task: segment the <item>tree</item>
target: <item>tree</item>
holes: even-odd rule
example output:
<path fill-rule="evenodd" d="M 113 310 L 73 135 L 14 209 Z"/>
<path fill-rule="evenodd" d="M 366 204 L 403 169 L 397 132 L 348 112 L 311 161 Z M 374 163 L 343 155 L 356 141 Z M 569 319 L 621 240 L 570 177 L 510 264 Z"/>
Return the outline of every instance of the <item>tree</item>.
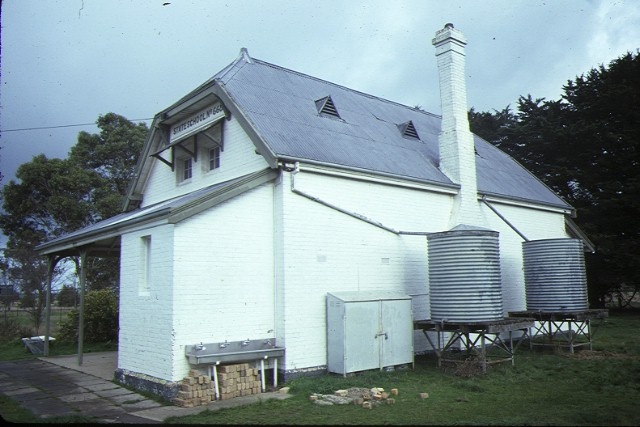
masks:
<path fill-rule="evenodd" d="M 38 255 L 33 249 L 33 242 L 28 242 L 23 239 L 23 246 L 15 246 L 15 240 L 9 239 L 5 253 L 7 263 L 9 280 L 17 286 L 20 290 L 20 306 L 28 312 L 32 321 L 33 331 L 38 334 L 41 324 L 46 301 L 46 286 L 48 266 L 44 259 Z"/>
<path fill-rule="evenodd" d="M 102 179 L 101 186 L 96 187 L 95 207 L 102 220 L 119 213 L 130 182 L 134 175 L 139 155 L 148 132 L 148 127 L 143 123 L 134 124 L 122 116 L 113 113 L 109 113 L 98 118 L 97 124 L 100 129 L 100 134 L 90 134 L 86 132 L 80 132 L 78 136 L 78 142 L 70 151 L 69 160 L 83 170 L 89 170 L 98 174 Z"/>
<path fill-rule="evenodd" d="M 4 317 L 5 325 L 7 322 L 7 313 L 10 309 L 13 303 L 19 299 L 19 296 L 15 288 L 11 282 L 9 275 L 9 265 L 3 255 L 0 259 L 0 303 L 2 303 L 4 311 Z"/>
<path fill-rule="evenodd" d="M 98 117 L 97 125 L 101 130 L 99 135 L 80 132 L 77 145 L 72 148 L 68 159 L 50 159 L 43 155 L 35 156 L 31 162 L 21 165 L 16 172 L 17 181 L 11 180 L 2 190 L 4 212 L 0 216 L 0 227 L 8 238 L 6 256 L 11 266 L 10 270 L 24 294 L 24 303 L 30 305 L 34 316 L 41 318 L 47 274 L 46 261 L 36 254 L 34 248 L 43 242 L 89 225 L 118 213 L 127 189 L 125 181 L 133 175 L 138 154 L 141 150 L 147 131 L 145 123 L 133 124 L 123 117 L 113 113 Z M 93 260 L 88 267 L 87 283 L 88 289 L 117 286 L 118 274 L 117 263 L 113 260 L 101 261 Z M 92 268 L 101 274 L 92 274 Z"/>
<path fill-rule="evenodd" d="M 59 292 L 57 296 L 57 301 L 59 306 L 64 307 L 75 307 L 79 301 L 79 297 L 77 289 L 75 286 L 67 285 L 63 285 Z"/>
<path fill-rule="evenodd" d="M 637 292 L 640 288 L 640 178 L 638 171 L 640 164 L 640 57 L 637 52 L 624 55 L 614 60 L 606 67 L 602 65 L 567 83 L 563 88 L 564 94 L 559 101 L 520 97 L 516 117 L 507 117 L 503 114 L 469 112 L 472 130 L 509 153 L 577 209 L 578 213 L 577 224 L 589 235 L 596 245 L 598 253 L 587 256 L 587 271 L 591 304 L 600 305 L 614 293 Z"/>
<path fill-rule="evenodd" d="M 5 215 L 0 215 L 0 225 L 9 239 L 20 240 L 26 232 L 29 236 L 29 240 L 37 244 L 83 227 L 95 222 L 97 216 L 94 207 L 94 194 L 96 186 L 100 185 L 100 178 L 95 172 L 75 167 L 69 160 L 50 159 L 41 154 L 34 157 L 31 162 L 23 164 L 17 169 L 16 176 L 21 182 L 10 181 L 3 189 Z"/>

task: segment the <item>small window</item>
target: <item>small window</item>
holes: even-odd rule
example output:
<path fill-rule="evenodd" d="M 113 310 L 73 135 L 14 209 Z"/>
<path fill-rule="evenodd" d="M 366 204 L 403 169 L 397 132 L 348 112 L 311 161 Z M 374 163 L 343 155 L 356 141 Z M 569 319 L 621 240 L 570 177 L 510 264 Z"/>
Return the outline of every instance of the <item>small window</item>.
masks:
<path fill-rule="evenodd" d="M 221 152 L 220 147 L 212 147 L 208 149 L 208 164 L 209 170 L 213 170 L 219 168 L 220 166 L 220 158 Z"/>
<path fill-rule="evenodd" d="M 183 182 L 191 179 L 193 172 L 193 160 L 190 156 L 189 158 L 185 158 L 178 160 L 178 165 L 177 176 L 179 182 Z"/>
<path fill-rule="evenodd" d="M 151 235 L 141 236 L 140 255 L 140 262 L 139 266 L 140 270 L 138 291 L 139 296 L 149 296 L 151 285 L 152 262 L 151 255 Z"/>

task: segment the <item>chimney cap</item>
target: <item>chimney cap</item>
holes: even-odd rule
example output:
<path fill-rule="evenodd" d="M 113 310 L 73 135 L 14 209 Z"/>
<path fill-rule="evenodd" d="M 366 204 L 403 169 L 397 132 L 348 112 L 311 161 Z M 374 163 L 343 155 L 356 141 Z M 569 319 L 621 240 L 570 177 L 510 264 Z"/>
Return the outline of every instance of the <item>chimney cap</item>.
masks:
<path fill-rule="evenodd" d="M 442 46 L 448 43 L 448 42 L 452 42 L 463 47 L 467 44 L 467 40 L 463 33 L 459 30 L 454 28 L 453 23 L 447 23 L 444 27 L 436 32 L 435 36 L 432 40 L 432 44 L 437 47 Z"/>

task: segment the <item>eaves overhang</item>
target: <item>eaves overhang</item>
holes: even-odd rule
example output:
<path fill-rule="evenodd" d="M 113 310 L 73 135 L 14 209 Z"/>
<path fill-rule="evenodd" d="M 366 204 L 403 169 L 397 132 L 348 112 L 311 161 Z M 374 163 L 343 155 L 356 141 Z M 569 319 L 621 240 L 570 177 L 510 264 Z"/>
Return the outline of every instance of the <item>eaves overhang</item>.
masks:
<path fill-rule="evenodd" d="M 537 200 L 522 198 L 483 191 L 478 191 L 478 199 L 485 199 L 490 202 L 524 207 L 561 213 L 566 215 L 575 216 L 575 208 L 567 204 L 561 204 L 549 203 Z"/>
<path fill-rule="evenodd" d="M 589 239 L 585 232 L 581 230 L 578 226 L 571 218 L 565 217 L 565 227 L 568 233 L 576 238 L 577 238 L 583 241 L 585 253 L 586 252 L 596 253 L 596 247 L 594 243 Z"/>
<path fill-rule="evenodd" d="M 279 165 L 283 165 L 287 163 L 293 164 L 297 162 L 304 164 L 316 166 L 322 168 L 326 168 L 337 171 L 342 171 L 353 174 L 352 178 L 358 179 L 359 176 L 375 176 L 408 182 L 432 186 L 433 189 L 452 194 L 458 194 L 461 185 L 453 183 L 446 183 L 403 175 L 345 165 L 334 163 L 325 162 L 297 157 L 293 157 L 282 155 L 278 155 L 276 159 Z"/>

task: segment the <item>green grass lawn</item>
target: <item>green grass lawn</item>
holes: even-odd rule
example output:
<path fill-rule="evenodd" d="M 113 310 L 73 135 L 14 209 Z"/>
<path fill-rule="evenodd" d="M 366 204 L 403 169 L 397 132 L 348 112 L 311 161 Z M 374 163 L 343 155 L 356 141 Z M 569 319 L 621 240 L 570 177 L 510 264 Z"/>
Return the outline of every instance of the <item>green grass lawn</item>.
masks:
<path fill-rule="evenodd" d="M 369 371 L 345 378 L 334 374 L 300 378 L 286 383 L 293 397 L 286 400 L 271 400 L 237 408 L 203 412 L 193 416 L 168 419 L 167 424 L 341 424 L 488 425 L 640 425 L 640 312 L 614 313 L 595 331 L 593 351 L 583 349 L 571 354 L 546 348 L 530 351 L 525 344 L 517 350 L 515 367 L 507 363 L 492 365 L 487 374 L 469 377 L 456 376 L 454 369 L 443 370 L 436 368 L 434 357 L 424 356 L 416 357 L 415 369 L 390 372 Z M 332 394 L 336 390 L 351 387 L 381 387 L 387 390 L 398 388 L 399 392 L 394 405 L 380 405 L 368 410 L 352 404 L 346 405 L 320 406 L 308 400 L 312 393 Z M 17 422 L 34 422 L 10 399 L 0 396 L 0 413 L 17 415 Z M 74 354 L 75 348 L 54 347 L 56 354 Z M 0 349 L 0 359 L 14 358 L 2 345 Z M 420 399 L 420 392 L 430 393 L 428 399 Z M 70 419 L 65 423 L 81 422 Z"/>
<path fill-rule="evenodd" d="M 573 355 L 548 349 L 530 351 L 527 346 L 521 346 L 516 355 L 516 363 L 514 367 L 507 363 L 493 365 L 487 374 L 468 378 L 456 376 L 453 369 L 445 371 L 436 368 L 434 357 L 416 357 L 415 370 L 388 372 L 370 371 L 346 378 L 332 374 L 314 378 L 301 378 L 287 383 L 293 397 L 283 401 L 264 401 L 258 404 L 213 412 L 209 411 L 193 416 L 169 419 L 167 423 L 210 424 L 370 424 L 491 425 L 640 425 L 640 314 L 613 314 L 604 325 L 596 328 L 593 351 L 581 349 Z M 337 390 L 351 387 L 381 387 L 387 390 L 398 388 L 399 392 L 394 405 L 380 405 L 368 410 L 352 404 L 348 405 L 319 406 L 308 400 L 312 393 L 330 394 Z M 429 398 L 423 400 L 418 396 L 422 392 L 429 392 Z"/>

